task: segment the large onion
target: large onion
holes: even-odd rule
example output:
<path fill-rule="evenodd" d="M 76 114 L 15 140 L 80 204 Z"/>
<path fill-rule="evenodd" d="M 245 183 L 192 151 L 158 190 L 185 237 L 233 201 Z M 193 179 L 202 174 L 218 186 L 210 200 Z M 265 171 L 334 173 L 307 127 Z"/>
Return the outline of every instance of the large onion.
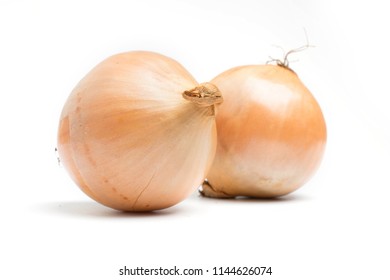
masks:
<path fill-rule="evenodd" d="M 253 65 L 233 68 L 214 78 L 211 82 L 217 86 L 224 96 L 224 103 L 219 107 L 217 119 L 218 142 L 216 156 L 210 171 L 207 176 L 208 181 L 204 183 L 202 193 L 210 197 L 233 197 L 238 196 L 265 197 L 273 197 L 285 195 L 302 186 L 312 176 L 319 165 L 325 148 L 326 138 L 326 128 L 324 118 L 318 103 L 294 72 L 286 67 L 278 65 Z"/>
<path fill-rule="evenodd" d="M 66 102 L 61 115 L 58 136 L 58 150 L 61 161 L 73 179 L 84 192 L 95 200 L 114 209 L 130 211 L 145 211 L 166 208 L 178 203 L 194 191 L 202 182 L 215 154 L 216 142 L 215 115 L 214 104 L 223 101 L 216 87 L 208 83 L 199 85 L 189 73 L 177 62 L 160 54 L 139 51 L 124 53 L 112 56 L 100 63 L 79 82 Z"/>

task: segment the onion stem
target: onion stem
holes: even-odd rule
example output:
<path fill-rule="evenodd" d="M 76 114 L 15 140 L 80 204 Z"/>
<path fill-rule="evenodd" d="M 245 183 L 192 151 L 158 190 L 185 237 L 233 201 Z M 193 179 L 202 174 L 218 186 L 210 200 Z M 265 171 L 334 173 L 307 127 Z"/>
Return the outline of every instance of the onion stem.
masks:
<path fill-rule="evenodd" d="M 183 98 L 192 102 L 201 107 L 206 107 L 221 103 L 223 102 L 223 99 L 221 93 L 218 88 L 214 85 L 210 83 L 202 83 L 190 90 L 186 91 L 185 90 L 182 94 Z"/>

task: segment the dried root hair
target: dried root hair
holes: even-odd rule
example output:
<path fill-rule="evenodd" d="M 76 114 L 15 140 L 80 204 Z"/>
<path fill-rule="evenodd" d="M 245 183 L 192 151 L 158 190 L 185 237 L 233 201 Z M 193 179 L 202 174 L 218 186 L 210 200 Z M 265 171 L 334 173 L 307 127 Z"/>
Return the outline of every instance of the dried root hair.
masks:
<path fill-rule="evenodd" d="M 309 44 L 308 36 L 306 30 L 304 29 L 305 36 L 306 40 L 306 44 L 297 48 L 292 49 L 287 52 L 280 46 L 274 45 L 275 47 L 280 48 L 283 52 L 283 59 L 276 59 L 270 56 L 268 62 L 267 60 L 266 64 L 276 63 L 276 65 L 292 70 L 289 65 L 290 65 L 290 63 L 289 56 L 292 54 L 303 51 L 311 47 L 316 47 L 314 46 Z"/>

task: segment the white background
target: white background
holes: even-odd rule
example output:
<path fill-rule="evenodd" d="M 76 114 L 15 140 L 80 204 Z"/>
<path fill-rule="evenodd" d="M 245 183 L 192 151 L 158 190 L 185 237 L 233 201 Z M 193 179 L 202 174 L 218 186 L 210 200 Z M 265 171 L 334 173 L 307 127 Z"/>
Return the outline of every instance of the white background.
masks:
<path fill-rule="evenodd" d="M 213 1 L 209 0 L 177 1 L 36 1 L 0 0 L 0 142 L 1 184 L 0 279 L 145 279 L 149 278 L 118 276 L 118 270 L 124 266 L 200 268 L 211 270 L 213 266 L 273 266 L 272 276 L 246 278 L 241 276 L 157 277 L 153 279 L 355 279 L 390 279 L 389 181 L 390 153 L 389 73 L 390 55 L 388 6 L 385 1 L 291 1 Z M 282 52 L 275 44 L 288 50 L 305 44 L 304 28 L 311 43 L 317 47 L 292 56 L 292 67 L 313 93 L 321 105 L 326 118 L 329 135 L 327 149 L 321 167 L 309 183 L 293 194 L 276 201 L 248 200 L 215 200 L 202 198 L 196 194 L 171 209 L 148 214 L 125 214 L 103 207 L 87 198 L 69 178 L 64 168 L 58 166 L 54 151 L 59 114 L 69 93 L 82 76 L 104 58 L 118 52 L 141 49 L 159 52 L 180 61 L 200 82 L 207 81 L 230 67 L 246 64 L 265 63 L 269 56 L 282 57 Z"/>

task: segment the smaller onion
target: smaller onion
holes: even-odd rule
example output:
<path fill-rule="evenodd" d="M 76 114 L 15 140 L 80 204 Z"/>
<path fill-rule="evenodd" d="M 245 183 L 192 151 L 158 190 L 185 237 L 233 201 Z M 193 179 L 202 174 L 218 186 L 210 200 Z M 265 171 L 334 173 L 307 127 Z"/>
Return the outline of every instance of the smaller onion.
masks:
<path fill-rule="evenodd" d="M 216 146 L 216 130 L 214 105 L 221 102 L 222 98 L 217 88 L 210 83 L 200 84 L 176 61 L 156 53 L 139 51 L 115 55 L 103 61 L 84 77 L 74 89 L 65 104 L 61 115 L 58 136 L 58 150 L 61 161 L 73 179 L 82 190 L 93 199 L 111 208 L 128 211 L 147 211 L 160 209 L 172 206 L 186 198 L 202 183 L 214 157 Z"/>
<path fill-rule="evenodd" d="M 226 197 L 245 196 L 265 198 L 285 195 L 302 186 L 314 174 L 320 163 L 325 149 L 326 139 L 326 127 L 324 118 L 319 105 L 313 96 L 293 71 L 285 66 L 277 65 L 252 65 L 233 68 L 219 75 L 211 81 L 220 89 L 224 96 L 224 103 L 218 108 L 217 123 L 218 141 L 216 157 L 207 176 L 208 181 L 204 182 L 202 192 L 205 196 L 214 197 Z"/>

